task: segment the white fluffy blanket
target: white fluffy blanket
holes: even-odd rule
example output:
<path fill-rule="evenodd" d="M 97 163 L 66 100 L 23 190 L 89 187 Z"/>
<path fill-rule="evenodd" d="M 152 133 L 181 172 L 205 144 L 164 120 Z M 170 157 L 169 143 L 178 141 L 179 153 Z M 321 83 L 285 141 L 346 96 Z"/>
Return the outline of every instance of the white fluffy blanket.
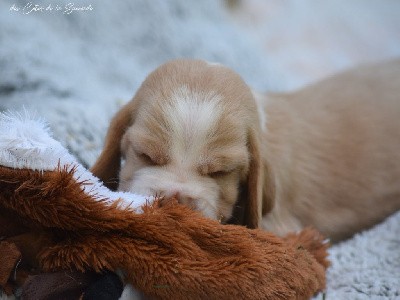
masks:
<path fill-rule="evenodd" d="M 149 195 L 140 195 L 124 192 L 112 192 L 101 183 L 91 172 L 84 168 L 68 150 L 62 146 L 62 144 L 54 139 L 47 123 L 43 120 L 24 111 L 23 113 L 0 113 L 0 165 L 16 169 L 28 169 L 40 171 L 52 171 L 58 169 L 75 167 L 74 178 L 78 181 L 87 182 L 88 184 L 82 185 L 82 189 L 89 195 L 111 204 L 118 200 L 121 201 L 119 206 L 121 209 L 132 208 L 141 213 L 141 206 L 154 199 Z"/>
<path fill-rule="evenodd" d="M 110 118 L 134 93 L 140 83 L 150 71 L 166 60 L 179 57 L 201 58 L 226 64 L 240 73 L 249 84 L 259 90 L 286 90 L 298 87 L 340 69 L 365 61 L 400 56 L 400 2 L 366 0 L 308 1 L 241 0 L 242 5 L 229 11 L 223 1 L 207 0 L 199 1 L 173 0 L 98 1 L 86 0 L 76 1 L 75 7 L 91 6 L 93 10 L 66 12 L 65 7 L 69 1 L 41 1 L 5 0 L 0 2 L 0 111 L 9 109 L 34 111 L 49 122 L 55 138 L 86 166 L 91 166 L 99 153 Z M 332 265 L 328 273 L 327 299 L 400 299 L 400 212 L 382 223 L 330 249 Z"/>

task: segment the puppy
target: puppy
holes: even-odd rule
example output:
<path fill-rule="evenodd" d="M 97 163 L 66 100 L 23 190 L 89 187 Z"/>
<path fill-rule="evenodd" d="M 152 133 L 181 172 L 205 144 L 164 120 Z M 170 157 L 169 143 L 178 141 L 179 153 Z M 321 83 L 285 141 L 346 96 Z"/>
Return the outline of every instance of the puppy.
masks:
<path fill-rule="evenodd" d="M 112 181 L 119 177 L 119 189 L 144 194 L 175 198 L 180 202 L 202 212 L 205 216 L 225 222 L 231 217 L 234 206 L 239 200 L 242 217 L 239 223 L 255 228 L 261 225 L 262 206 L 260 202 L 262 198 L 263 172 L 260 150 L 261 141 L 260 122 L 258 118 L 258 110 L 251 91 L 239 76 L 227 68 L 219 65 L 193 60 L 178 60 L 167 63 L 151 73 L 138 90 L 133 100 L 123 107 L 112 120 L 106 139 L 104 150 L 91 171 L 112 188 Z M 124 161 L 121 169 L 121 155 Z"/>
<path fill-rule="evenodd" d="M 119 111 L 112 121 L 106 139 L 104 149 L 91 171 L 111 188 L 172 198 L 201 212 L 207 217 L 244 225 L 253 228 L 261 227 L 280 235 L 312 225 L 334 241 L 340 240 L 379 221 L 400 208 L 400 60 L 372 66 L 366 66 L 340 74 L 290 94 L 254 94 L 237 74 L 223 66 L 195 60 L 176 60 L 164 64 L 148 76 L 132 100 Z"/>

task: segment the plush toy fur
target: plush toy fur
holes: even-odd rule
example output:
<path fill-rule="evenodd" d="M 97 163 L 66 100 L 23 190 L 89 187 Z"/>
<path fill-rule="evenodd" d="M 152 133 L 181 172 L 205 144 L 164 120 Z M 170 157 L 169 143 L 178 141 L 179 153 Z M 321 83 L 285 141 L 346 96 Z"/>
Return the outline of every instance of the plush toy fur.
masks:
<path fill-rule="evenodd" d="M 52 170 L 38 170 L 0 166 L 0 234 L 3 238 L 0 246 L 0 281 L 1 287 L 8 289 L 11 283 L 22 285 L 23 281 L 15 283 L 14 270 L 25 279 L 27 272 L 43 273 L 64 270 L 78 271 L 84 273 L 90 271 L 100 272 L 106 270 L 121 272 L 124 280 L 145 295 L 160 299 L 306 299 L 325 288 L 325 270 L 327 266 L 327 245 L 316 231 L 309 229 L 282 239 L 264 231 L 248 229 L 240 226 L 226 225 L 204 218 L 198 213 L 175 203 L 160 208 L 156 201 L 144 206 L 141 211 L 126 204 L 123 198 L 111 201 L 96 193 L 95 186 L 90 180 L 79 179 L 76 174 L 78 168 L 61 164 Z"/>

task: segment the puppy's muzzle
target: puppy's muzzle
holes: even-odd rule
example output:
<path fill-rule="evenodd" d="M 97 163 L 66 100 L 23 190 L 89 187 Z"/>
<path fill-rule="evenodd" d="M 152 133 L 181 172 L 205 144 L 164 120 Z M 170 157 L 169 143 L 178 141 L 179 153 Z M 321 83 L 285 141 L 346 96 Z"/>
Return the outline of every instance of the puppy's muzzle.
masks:
<path fill-rule="evenodd" d="M 165 193 L 161 193 L 162 197 L 160 204 L 161 206 L 165 205 L 171 201 L 176 201 L 181 204 L 185 205 L 194 210 L 198 209 L 197 208 L 196 202 L 197 202 L 194 198 L 188 195 L 182 194 L 184 193 L 177 191 L 173 191 L 175 192 Z"/>

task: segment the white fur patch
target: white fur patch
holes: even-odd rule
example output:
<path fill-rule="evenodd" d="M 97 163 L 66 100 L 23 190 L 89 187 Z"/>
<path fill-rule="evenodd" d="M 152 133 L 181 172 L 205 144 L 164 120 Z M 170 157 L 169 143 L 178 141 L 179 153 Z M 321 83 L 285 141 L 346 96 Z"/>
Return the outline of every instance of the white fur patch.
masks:
<path fill-rule="evenodd" d="M 260 126 L 262 130 L 262 131 L 266 131 L 267 117 L 265 110 L 265 106 L 267 101 L 267 96 L 258 92 L 252 91 L 252 93 L 256 103 L 260 121 Z"/>
<path fill-rule="evenodd" d="M 191 154 L 197 155 L 196 149 L 200 149 L 204 144 L 207 137 L 212 131 L 215 125 L 222 113 L 222 109 L 220 106 L 221 96 L 212 91 L 193 91 L 186 86 L 182 86 L 174 91 L 171 104 L 164 107 L 164 112 L 168 121 L 173 134 L 171 138 L 173 150 L 172 152 L 178 155 Z"/>

